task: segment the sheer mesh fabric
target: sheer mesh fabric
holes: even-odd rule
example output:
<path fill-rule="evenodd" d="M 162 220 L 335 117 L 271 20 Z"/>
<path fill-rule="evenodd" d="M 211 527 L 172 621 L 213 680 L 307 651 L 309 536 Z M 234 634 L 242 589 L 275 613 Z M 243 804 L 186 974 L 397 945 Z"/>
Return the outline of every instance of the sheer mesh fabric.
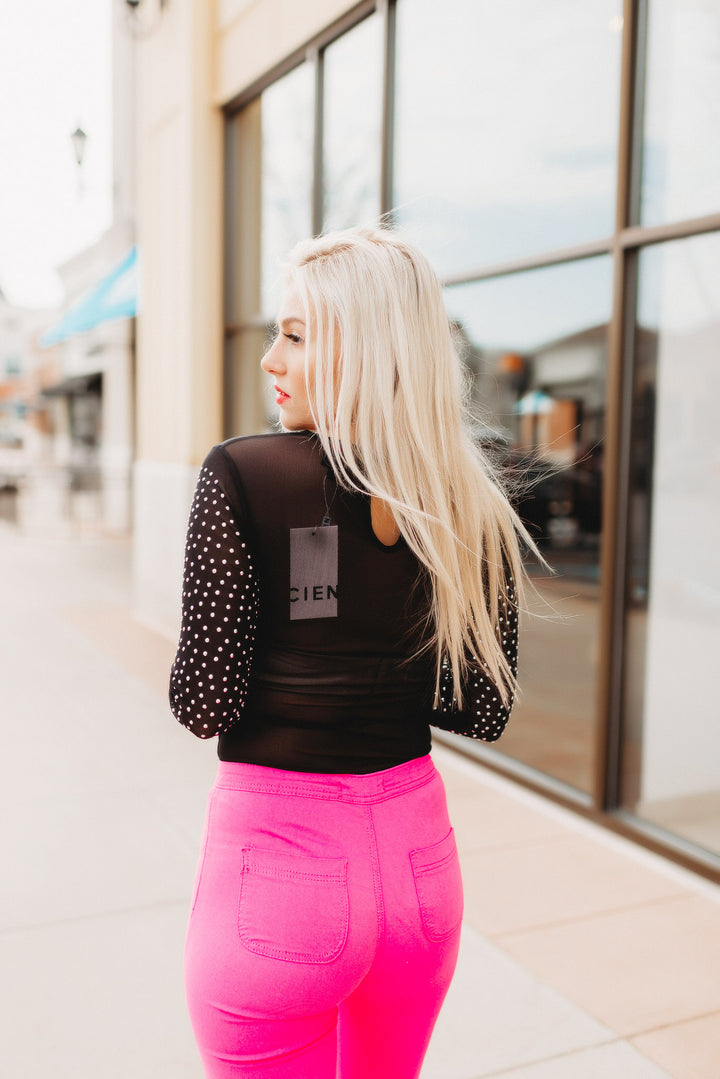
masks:
<path fill-rule="evenodd" d="M 170 704 L 176 719 L 200 738 L 219 736 L 218 757 L 296 771 L 362 774 L 389 768 L 430 751 L 430 724 L 490 742 L 501 735 L 509 714 L 491 680 L 478 664 L 463 688 L 464 709 L 455 708 L 452 682 L 444 678 L 442 708 L 433 711 L 434 657 L 431 651 L 419 655 L 427 601 L 421 568 L 403 540 L 386 548 L 372 532 L 369 498 L 338 489 L 315 434 L 304 432 L 234 438 L 213 448 L 202 466 L 189 519 L 183 581 L 181 634 L 170 677 Z M 319 527 L 327 517 L 338 529 L 337 616 L 293 620 L 290 616 L 290 529 Z M 497 626 L 512 670 L 517 670 L 517 612 L 511 597 Z"/>

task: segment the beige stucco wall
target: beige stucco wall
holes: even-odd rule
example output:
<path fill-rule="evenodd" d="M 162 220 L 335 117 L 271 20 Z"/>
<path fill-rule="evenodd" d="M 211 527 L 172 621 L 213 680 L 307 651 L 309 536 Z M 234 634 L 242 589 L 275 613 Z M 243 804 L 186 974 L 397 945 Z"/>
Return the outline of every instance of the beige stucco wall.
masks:
<path fill-rule="evenodd" d="M 222 328 L 222 113 L 213 102 L 216 43 L 212 1 L 176 0 L 166 8 L 156 30 L 138 43 L 137 137 L 138 141 L 138 232 L 140 256 L 141 309 L 138 321 L 138 457 L 143 460 L 197 463 L 220 433 Z"/>
<path fill-rule="evenodd" d="M 137 458 L 134 470 L 134 584 L 137 612 L 151 623 L 174 633 L 178 619 L 184 536 L 198 466 L 211 445 L 221 437 L 222 395 L 222 112 L 214 102 L 216 63 L 215 4 L 210 0 L 174 0 L 161 11 L 156 4 L 154 29 L 137 42 L 137 227 L 139 254 L 140 306 L 137 328 Z"/>
<path fill-rule="evenodd" d="M 137 154 L 137 228 L 139 252 L 140 302 L 137 329 L 137 458 L 134 469 L 134 574 L 137 611 L 150 622 L 173 633 L 177 624 L 185 527 L 198 469 L 209 448 L 223 436 L 223 106 L 356 4 L 333 0 L 175 0 L 161 7 L 158 0 L 146 0 L 143 7 L 149 30 L 137 40 L 136 150 Z"/>
<path fill-rule="evenodd" d="M 332 23 L 358 4 L 344 0 L 245 0 L 218 0 L 217 16 L 218 56 L 216 102 L 226 103 Z"/>

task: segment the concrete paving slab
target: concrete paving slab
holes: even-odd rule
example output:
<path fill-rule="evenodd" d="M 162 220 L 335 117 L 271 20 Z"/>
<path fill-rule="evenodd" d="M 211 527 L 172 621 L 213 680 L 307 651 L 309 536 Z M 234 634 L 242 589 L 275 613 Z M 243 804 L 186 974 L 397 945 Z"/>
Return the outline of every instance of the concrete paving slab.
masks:
<path fill-rule="evenodd" d="M 632 1039 L 632 1043 L 646 1056 L 667 1069 L 674 1079 L 716 1079 L 720 1073 L 720 1011 L 697 1018 L 684 1023 L 673 1024 Z"/>
<path fill-rule="evenodd" d="M 99 917 L 79 917 L 71 921 L 0 935 L 2 1040 L 0 1074 L 15 1079 L 145 1079 L 201 1079 L 202 1071 L 186 1012 L 182 976 L 182 952 L 188 905 L 184 902 Z"/>
<path fill-rule="evenodd" d="M 623 1036 L 631 1036 L 720 1010 L 720 904 L 701 896 L 683 895 L 627 910 L 501 937 L 501 946 L 538 977 Z"/>
<path fill-rule="evenodd" d="M 487 1077 L 479 1075 L 472 1079 L 675 1079 L 672 1075 L 650 1062 L 624 1042 L 617 1042 L 612 1044 L 589 1049 L 517 1069 L 506 1071 Z"/>
<path fill-rule="evenodd" d="M 615 1039 L 612 1032 L 535 978 L 498 948 L 464 924 L 458 967 L 435 1030 L 422 1073 L 422 1079 L 473 1079 L 549 1058 Z"/>
<path fill-rule="evenodd" d="M 3 850 L 7 863 L 17 868 L 0 893 L 0 928 L 7 929 L 180 900 L 186 895 L 188 879 L 194 869 L 195 857 L 180 843 L 142 789 L 129 789 L 122 793 L 80 795 L 73 797 L 39 796 L 15 804 L 17 827 L 5 830 Z"/>
<path fill-rule="evenodd" d="M 466 885 L 476 897 L 471 914 L 471 923 L 475 928 L 492 936 L 595 915 L 606 911 L 626 908 L 682 893 L 680 885 L 637 865 L 633 861 L 603 847 L 590 845 L 587 840 L 571 835 L 564 840 L 547 843 L 543 841 L 484 851 L 464 852 L 463 875 Z"/>

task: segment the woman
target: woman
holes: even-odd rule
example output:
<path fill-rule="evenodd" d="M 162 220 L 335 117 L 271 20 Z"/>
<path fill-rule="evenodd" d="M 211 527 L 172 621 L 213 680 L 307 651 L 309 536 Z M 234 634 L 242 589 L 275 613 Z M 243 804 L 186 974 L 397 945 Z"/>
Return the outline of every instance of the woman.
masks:
<path fill-rule="evenodd" d="M 301 243 L 290 256 L 277 336 L 261 363 L 274 385 L 283 433 L 231 439 L 211 449 L 200 474 L 187 537 L 181 637 L 171 676 L 170 699 L 175 717 L 201 738 L 218 735 L 219 770 L 210 798 L 186 944 L 186 984 L 191 1017 L 208 1077 L 403 1079 L 418 1076 L 431 1033 L 455 968 L 462 913 L 461 874 L 441 780 L 430 761 L 430 724 L 489 741 L 503 733 L 516 687 L 517 614 L 523 578 L 517 536 L 525 531 L 463 424 L 461 365 L 455 353 L 438 280 L 421 252 L 389 231 L 356 229 Z"/>

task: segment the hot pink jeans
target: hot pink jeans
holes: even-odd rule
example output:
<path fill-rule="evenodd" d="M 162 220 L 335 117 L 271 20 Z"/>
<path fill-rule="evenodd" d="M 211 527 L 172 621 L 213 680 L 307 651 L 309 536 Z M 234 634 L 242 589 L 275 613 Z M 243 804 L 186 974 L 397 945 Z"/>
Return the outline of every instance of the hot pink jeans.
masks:
<path fill-rule="evenodd" d="M 208 1077 L 260 1079 L 410 1079 L 418 1076 L 431 1033 L 455 969 L 463 907 L 461 878 L 454 836 L 448 819 L 444 787 L 429 755 L 372 775 L 307 774 L 221 761 L 210 797 L 186 943 L 186 990 L 194 1031 Z"/>

